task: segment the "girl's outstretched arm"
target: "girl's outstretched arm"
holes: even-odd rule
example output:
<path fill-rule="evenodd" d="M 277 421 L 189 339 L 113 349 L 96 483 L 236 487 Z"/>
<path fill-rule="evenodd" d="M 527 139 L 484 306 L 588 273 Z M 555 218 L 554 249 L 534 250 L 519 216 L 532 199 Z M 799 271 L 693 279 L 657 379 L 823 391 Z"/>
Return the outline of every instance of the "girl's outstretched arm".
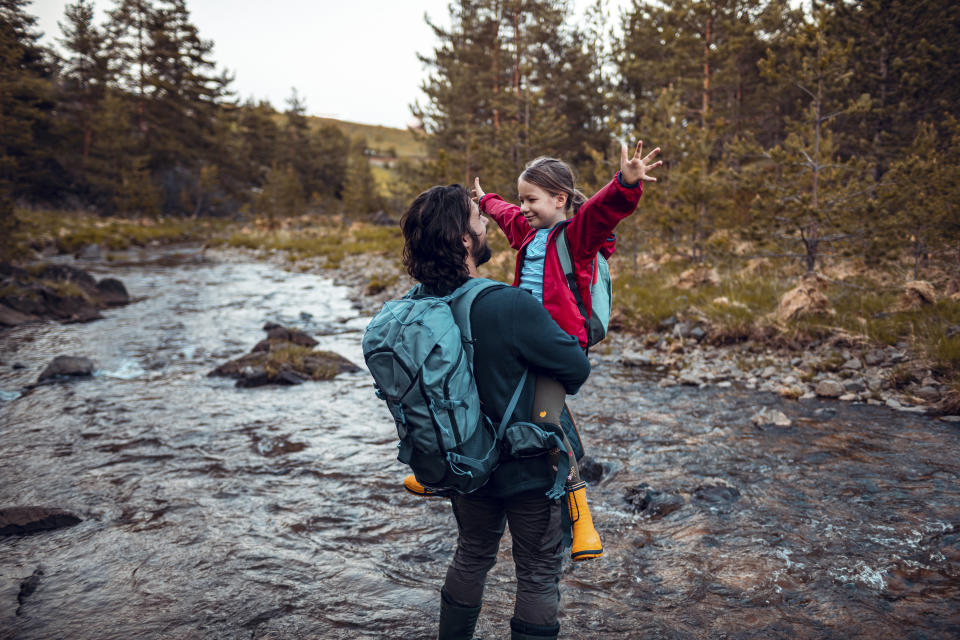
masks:
<path fill-rule="evenodd" d="M 642 156 L 642 140 L 637 146 L 631 158 L 627 145 L 621 144 L 621 169 L 617 177 L 586 201 L 571 221 L 568 230 L 574 261 L 590 261 L 621 220 L 635 211 L 643 190 L 642 183 L 657 181 L 649 172 L 662 165 L 662 161 L 653 162 L 654 157 L 660 152 L 659 147 L 646 156 Z"/>
<path fill-rule="evenodd" d="M 480 186 L 479 179 L 477 176 L 472 190 L 481 212 L 494 220 L 506 236 L 512 248 L 518 251 L 531 228 L 518 206 L 506 202 L 496 194 L 485 194 Z"/>

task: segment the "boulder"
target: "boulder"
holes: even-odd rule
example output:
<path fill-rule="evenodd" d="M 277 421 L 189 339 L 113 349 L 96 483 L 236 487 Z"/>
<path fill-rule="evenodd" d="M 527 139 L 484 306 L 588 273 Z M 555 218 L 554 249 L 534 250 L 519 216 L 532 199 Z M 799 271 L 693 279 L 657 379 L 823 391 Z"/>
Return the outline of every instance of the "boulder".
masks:
<path fill-rule="evenodd" d="M 310 380 L 328 380 L 341 373 L 357 372 L 361 369 L 345 358 L 333 352 L 312 350 L 317 341 L 300 330 L 290 329 L 274 323 L 263 326 L 269 337 L 256 344 L 250 353 L 221 365 L 207 375 L 236 378 L 236 386 L 247 388 L 272 384 L 287 385 L 297 385 Z"/>
<path fill-rule="evenodd" d="M 932 284 L 926 281 L 920 280 L 916 280 L 905 283 L 896 311 L 905 311 L 916 310 L 924 306 L 936 303 L 937 297 Z"/>
<path fill-rule="evenodd" d="M 60 377 L 86 377 L 92 375 L 94 365 L 93 361 L 85 357 L 69 356 L 58 356 L 53 359 L 41 373 L 37 381 L 38 383 Z"/>
<path fill-rule="evenodd" d="M 653 519 L 662 518 L 681 508 L 686 504 L 684 498 L 678 494 L 671 492 L 663 492 L 654 489 L 645 483 L 630 489 L 624 499 L 639 513 L 643 513 Z"/>
<path fill-rule="evenodd" d="M 0 536 L 20 535 L 72 526 L 82 521 L 79 517 L 63 509 L 34 506 L 18 507 L 0 508 Z"/>
<path fill-rule="evenodd" d="M 121 281 L 114 278 L 104 278 L 98 282 L 96 286 L 99 298 L 102 303 L 108 306 L 119 306 L 128 304 L 130 300 L 129 294 Z"/>
<path fill-rule="evenodd" d="M 797 287 L 786 292 L 781 299 L 776 314 L 777 320 L 784 321 L 814 315 L 828 314 L 832 312 L 827 299 L 821 290 L 825 283 L 820 277 L 814 274 L 807 274 Z"/>
<path fill-rule="evenodd" d="M 815 387 L 814 392 L 817 396 L 831 398 L 838 398 L 846 392 L 842 384 L 838 381 L 826 379 L 827 380 L 821 380 Z"/>
<path fill-rule="evenodd" d="M 711 267 L 695 267 L 682 272 L 673 285 L 680 289 L 691 289 L 706 286 L 715 286 L 720 284 L 720 278 L 716 269 Z"/>
<path fill-rule="evenodd" d="M 20 312 L 0 303 L 0 325 L 7 326 L 15 326 L 29 322 L 38 320 L 39 318 L 33 315 Z"/>
<path fill-rule="evenodd" d="M 780 427 L 787 427 L 792 424 L 791 420 L 782 412 L 778 410 L 768 410 L 765 408 L 751 418 L 752 423 L 756 426 L 774 425 Z"/>

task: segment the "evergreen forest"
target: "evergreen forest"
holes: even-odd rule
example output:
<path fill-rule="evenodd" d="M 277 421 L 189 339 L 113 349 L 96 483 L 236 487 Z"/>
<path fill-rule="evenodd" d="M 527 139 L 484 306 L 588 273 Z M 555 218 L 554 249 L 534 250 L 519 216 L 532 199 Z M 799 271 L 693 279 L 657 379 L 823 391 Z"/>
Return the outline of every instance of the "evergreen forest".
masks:
<path fill-rule="evenodd" d="M 314 123 L 294 89 L 282 111 L 265 102 L 237 101 L 228 75 L 217 70 L 213 44 L 192 24 L 186 0 L 115 0 L 105 24 L 96 24 L 93 2 L 81 0 L 66 6 L 56 52 L 42 46 L 27 0 L 1 0 L 0 9 L 0 208 L 5 226 L 15 225 L 14 204 L 124 216 L 296 216 L 309 208 L 361 218 L 384 208 L 395 216 L 418 190 L 438 182 L 470 183 L 479 174 L 486 188 L 513 197 L 515 179 L 527 161 L 539 155 L 555 155 L 575 166 L 584 192 L 602 186 L 615 172 L 620 139 L 660 146 L 665 164 L 626 242 L 656 235 L 696 262 L 733 249 L 742 241 L 764 244 L 771 255 L 796 257 L 812 272 L 827 254 L 847 251 L 876 264 L 910 253 L 918 271 L 933 253 L 960 259 L 960 123 L 960 6 L 948 1 L 827 0 L 799 5 L 782 0 L 643 0 L 617 11 L 598 1 L 575 20 L 569 3 L 540 0 L 462 0 L 450 4 L 449 28 L 432 24 L 440 45 L 423 54 L 425 99 L 412 108 L 424 126 L 415 132 L 427 149 L 427 159 L 395 163 L 386 189 L 372 177 L 366 140 L 349 137 L 333 123 Z"/>

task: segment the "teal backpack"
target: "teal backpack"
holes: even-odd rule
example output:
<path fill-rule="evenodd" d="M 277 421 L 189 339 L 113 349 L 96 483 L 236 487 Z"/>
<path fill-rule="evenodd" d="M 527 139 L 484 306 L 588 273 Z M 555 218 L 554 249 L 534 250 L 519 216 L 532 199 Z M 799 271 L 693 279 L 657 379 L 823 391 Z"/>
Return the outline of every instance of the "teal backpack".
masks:
<path fill-rule="evenodd" d="M 588 314 L 577 284 L 568 240 L 566 234 L 566 224 L 557 235 L 556 246 L 561 265 L 569 287 L 574 296 L 578 309 L 586 324 L 587 338 L 587 347 L 593 346 L 604 339 L 608 331 L 612 307 L 612 282 L 608 263 L 601 253 L 596 253 L 596 278 L 592 283 L 590 288 L 591 298 L 591 312 Z"/>
<path fill-rule="evenodd" d="M 447 296 L 426 295 L 419 284 L 401 299 L 388 301 L 367 327 L 362 340 L 363 356 L 374 380 L 377 397 L 385 401 L 396 426 L 399 442 L 398 460 L 410 466 L 421 485 L 436 492 L 469 493 L 484 485 L 500 461 L 501 450 L 514 455 L 536 455 L 555 447 L 564 448 L 558 436 L 531 423 L 519 422 L 508 425 L 527 378 L 526 371 L 518 382 L 498 429 L 482 411 L 473 373 L 473 341 L 469 317 L 472 303 L 481 292 L 493 286 L 507 286 L 489 279 L 473 278 Z M 568 469 L 559 469 L 552 493 L 561 493 Z M 558 457 L 561 467 L 569 463 L 565 454 Z"/>

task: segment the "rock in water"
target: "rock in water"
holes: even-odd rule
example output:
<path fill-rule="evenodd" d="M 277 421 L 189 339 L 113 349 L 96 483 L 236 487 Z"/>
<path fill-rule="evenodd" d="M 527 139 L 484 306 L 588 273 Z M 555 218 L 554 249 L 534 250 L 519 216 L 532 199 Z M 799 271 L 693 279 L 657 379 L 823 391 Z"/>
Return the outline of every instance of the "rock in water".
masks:
<path fill-rule="evenodd" d="M 581 479 L 590 483 L 599 482 L 607 471 L 603 463 L 595 461 L 591 456 L 585 456 L 579 461 L 578 465 Z"/>
<path fill-rule="evenodd" d="M 98 282 L 96 286 L 99 293 L 100 300 L 105 304 L 109 306 L 117 306 L 129 304 L 130 298 L 128 293 L 122 282 L 114 278 L 104 278 Z"/>
<path fill-rule="evenodd" d="M 38 383 L 57 377 L 80 377 L 91 376 L 93 371 L 93 361 L 85 357 L 67 356 L 58 356 L 43 370 L 38 379 Z"/>
<path fill-rule="evenodd" d="M 780 427 L 787 427 L 792 424 L 791 420 L 781 411 L 775 409 L 768 411 L 765 409 L 753 416 L 752 421 L 755 426 L 774 425 Z"/>
<path fill-rule="evenodd" d="M 683 507 L 685 503 L 683 497 L 675 493 L 663 492 L 654 489 L 645 483 L 629 490 L 625 498 L 628 503 L 632 505 L 635 511 L 644 513 L 652 519 L 662 518 Z"/>
<path fill-rule="evenodd" d="M 255 345 L 251 353 L 219 366 L 208 375 L 236 378 L 238 387 L 257 387 L 271 384 L 296 385 L 309 380 L 328 380 L 339 374 L 360 371 L 359 367 L 336 353 L 325 351 L 314 351 L 312 347 L 318 343 L 304 332 L 268 322 L 263 329 L 268 332 L 268 338 Z"/>
<path fill-rule="evenodd" d="M 72 526 L 82 521 L 79 517 L 63 509 L 40 507 L 12 507 L 0 509 L 0 535 L 6 536 L 11 535 L 20 535 Z"/>

